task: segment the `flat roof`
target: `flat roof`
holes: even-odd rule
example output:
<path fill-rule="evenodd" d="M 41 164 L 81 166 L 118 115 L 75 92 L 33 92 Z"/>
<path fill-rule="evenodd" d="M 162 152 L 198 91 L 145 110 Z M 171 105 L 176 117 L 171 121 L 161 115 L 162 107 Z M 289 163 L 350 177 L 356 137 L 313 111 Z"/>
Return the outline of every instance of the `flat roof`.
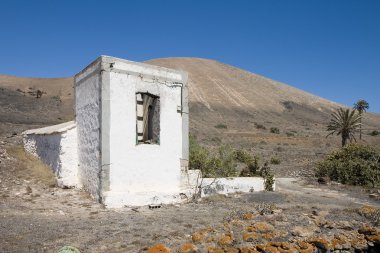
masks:
<path fill-rule="evenodd" d="M 30 135 L 34 134 L 39 135 L 48 135 L 60 133 L 65 132 L 76 127 L 76 125 L 75 121 L 71 121 L 63 123 L 56 125 L 50 126 L 36 129 L 32 129 L 24 131 L 22 134 L 25 135 Z"/>

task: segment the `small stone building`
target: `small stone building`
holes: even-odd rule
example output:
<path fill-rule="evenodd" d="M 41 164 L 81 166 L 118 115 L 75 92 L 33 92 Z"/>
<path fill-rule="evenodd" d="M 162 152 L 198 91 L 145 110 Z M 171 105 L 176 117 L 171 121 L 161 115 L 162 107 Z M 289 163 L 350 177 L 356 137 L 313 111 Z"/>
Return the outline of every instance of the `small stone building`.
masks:
<path fill-rule="evenodd" d="M 39 157 L 53 168 L 61 185 L 83 187 L 88 191 L 100 202 L 110 207 L 135 206 L 151 204 L 173 203 L 180 201 L 181 187 L 181 174 L 186 173 L 188 162 L 188 133 L 189 129 L 187 75 L 183 72 L 106 56 L 101 56 L 75 76 L 75 121 L 51 127 L 26 131 L 24 140 L 26 150 Z"/>

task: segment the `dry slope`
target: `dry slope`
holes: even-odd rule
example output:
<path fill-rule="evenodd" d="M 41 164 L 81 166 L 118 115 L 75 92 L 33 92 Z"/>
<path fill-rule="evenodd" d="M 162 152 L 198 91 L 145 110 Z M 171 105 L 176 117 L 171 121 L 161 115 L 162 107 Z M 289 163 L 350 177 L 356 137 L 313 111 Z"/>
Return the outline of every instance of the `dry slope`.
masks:
<path fill-rule="evenodd" d="M 74 94 L 72 77 L 64 78 L 27 78 L 4 75 L 0 75 L 0 135 L 7 135 L 13 132 L 19 132 L 25 129 L 41 126 L 61 123 L 65 121 L 72 120 L 74 116 L 73 111 L 73 100 Z M 42 97 L 37 99 L 36 94 L 39 89 L 43 93 Z"/>
<path fill-rule="evenodd" d="M 216 146 L 222 143 L 228 143 L 248 149 L 263 156 L 268 160 L 273 156 L 282 160 L 280 165 L 273 166 L 279 172 L 289 170 L 298 171 L 302 168 L 310 167 L 315 160 L 321 157 L 333 148 L 339 146 L 339 139 L 325 139 L 326 133 L 325 128 L 332 111 L 340 105 L 305 92 L 287 85 L 216 61 L 196 58 L 165 58 L 147 61 L 147 63 L 171 68 L 183 70 L 189 73 L 190 131 L 194 134 L 204 143 L 211 146 Z M 54 124 L 73 119 L 73 78 L 23 78 L 11 76 L 0 75 L 0 135 L 7 135 L 29 128 Z M 380 116 L 375 114 L 366 114 L 364 122 L 366 129 L 380 129 Z M 366 131 L 364 141 L 380 145 L 380 138 L 368 136 Z M 42 98 L 36 99 L 36 90 L 44 91 Z M 279 128 L 280 134 L 270 133 L 270 128 Z"/>

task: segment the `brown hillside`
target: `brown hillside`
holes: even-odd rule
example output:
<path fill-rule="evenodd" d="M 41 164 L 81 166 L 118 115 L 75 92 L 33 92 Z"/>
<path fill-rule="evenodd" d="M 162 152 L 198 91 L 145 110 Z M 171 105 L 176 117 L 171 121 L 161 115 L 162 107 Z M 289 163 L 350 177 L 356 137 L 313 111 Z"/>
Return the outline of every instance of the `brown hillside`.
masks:
<path fill-rule="evenodd" d="M 323 157 L 330 151 L 340 146 L 340 140 L 336 138 L 326 138 L 326 126 L 334 109 L 343 106 L 316 96 L 290 86 L 216 61 L 196 58 L 164 58 L 147 61 L 147 63 L 187 71 L 189 75 L 190 125 L 190 131 L 197 136 L 200 141 L 212 146 L 216 146 L 225 143 L 251 150 L 254 154 L 260 154 L 263 160 L 280 159 L 280 165 L 271 165 L 278 175 L 310 174 L 315 162 Z M 380 125 L 380 115 L 366 113 L 363 121 L 365 129 L 379 129 Z M 364 131 L 363 142 L 380 146 L 380 137 L 372 137 L 368 135 L 369 130 Z M 279 128 L 280 134 L 270 133 L 270 128 Z"/>
<path fill-rule="evenodd" d="M 339 146 L 339 138 L 326 139 L 326 125 L 333 110 L 341 105 L 313 95 L 287 85 L 216 61 L 196 58 L 164 58 L 147 61 L 147 63 L 171 68 L 184 70 L 189 73 L 190 130 L 202 142 L 208 145 L 215 146 L 225 143 L 229 143 L 235 146 L 246 148 L 268 160 L 273 157 L 281 159 L 281 164 L 272 166 L 278 171 L 298 171 L 307 167 L 312 167 L 314 161 L 320 158 L 330 150 Z M 11 76 L 0 75 L 0 134 L 5 135 L 34 127 L 59 123 L 73 119 L 73 78 L 23 78 Z M 366 129 L 380 129 L 380 115 L 366 113 L 363 121 Z M 368 135 L 369 130 L 364 130 L 364 142 L 379 145 L 380 137 L 372 137 Z M 44 91 L 42 98 L 36 98 L 36 90 Z M 270 128 L 279 128 L 280 134 L 270 133 Z"/>
<path fill-rule="evenodd" d="M 284 131 L 301 130 L 308 127 L 316 131 L 321 130 L 318 126 L 323 125 L 322 130 L 334 109 L 343 106 L 338 104 L 308 93 L 290 86 L 216 61 L 196 58 L 164 58 L 147 61 L 151 64 L 187 71 L 189 74 L 190 108 L 192 127 L 194 131 L 203 129 L 205 127 L 210 131 L 215 130 L 213 125 L 224 124 L 232 131 L 254 131 L 254 123 L 262 124 L 268 127 L 278 127 Z M 373 127 L 380 125 L 380 115 L 369 115 L 366 123 Z"/>
<path fill-rule="evenodd" d="M 73 119 L 74 115 L 73 110 L 73 102 L 74 94 L 72 77 L 66 78 L 27 78 L 4 75 L 0 75 L 0 135 L 6 135 L 15 132 L 19 132 L 27 128 L 42 126 L 61 123 Z M 39 89 L 42 93 L 41 98 L 35 98 Z"/>

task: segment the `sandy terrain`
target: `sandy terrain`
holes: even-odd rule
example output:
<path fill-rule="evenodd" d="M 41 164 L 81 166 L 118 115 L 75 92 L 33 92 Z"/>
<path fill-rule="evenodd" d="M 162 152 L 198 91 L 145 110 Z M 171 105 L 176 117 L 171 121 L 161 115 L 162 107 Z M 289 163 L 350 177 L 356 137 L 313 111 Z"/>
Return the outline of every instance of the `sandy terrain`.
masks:
<path fill-rule="evenodd" d="M 369 197 L 369 192 L 359 188 L 343 187 L 339 185 L 318 185 L 296 178 L 277 178 L 277 192 L 260 192 L 248 194 L 237 194 L 226 196 L 216 196 L 195 202 L 184 203 L 177 205 L 167 205 L 157 209 L 151 209 L 144 207 L 134 209 L 128 208 L 108 210 L 93 201 L 86 192 L 75 189 L 62 189 L 55 187 L 53 176 L 45 166 L 35 159 L 25 154 L 18 144 L 20 140 L 18 136 L 1 140 L 1 148 L 8 151 L 2 153 L 0 167 L 0 252 L 53 252 L 66 245 L 75 246 L 83 252 L 146 252 L 153 245 L 164 244 L 175 252 L 185 243 L 191 243 L 201 252 L 207 252 L 208 248 L 242 248 L 273 241 L 296 242 L 300 240 L 308 240 L 325 237 L 329 240 L 339 235 L 344 235 L 352 241 L 362 237 L 356 232 L 362 225 L 378 226 L 380 221 L 380 201 Z M 270 226 L 268 231 L 258 231 L 258 238 L 245 240 L 246 228 L 255 225 Z M 223 236 L 233 233 L 234 243 L 221 245 L 219 241 Z M 193 242 L 198 232 L 209 239 Z M 367 216 L 361 210 L 371 205 L 371 216 Z M 253 216 L 247 218 L 247 213 Z"/>

